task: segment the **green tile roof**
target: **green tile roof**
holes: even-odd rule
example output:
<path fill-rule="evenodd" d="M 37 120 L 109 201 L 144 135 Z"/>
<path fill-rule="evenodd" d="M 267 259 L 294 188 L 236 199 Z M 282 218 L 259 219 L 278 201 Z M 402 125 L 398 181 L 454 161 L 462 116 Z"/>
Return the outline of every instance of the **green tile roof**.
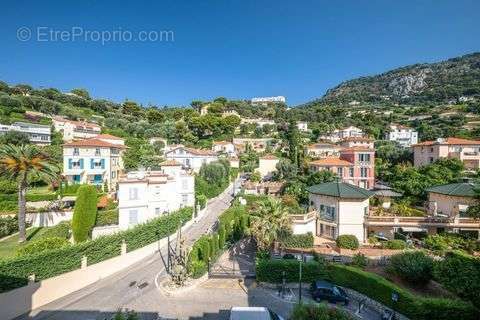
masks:
<path fill-rule="evenodd" d="M 471 197 L 475 196 L 475 189 L 480 187 L 480 186 L 472 183 L 454 183 L 452 184 L 440 185 L 429 188 L 425 191 L 436 193 L 454 196 L 458 196 Z"/>
<path fill-rule="evenodd" d="M 312 186 L 307 189 L 310 193 L 323 195 L 342 198 L 367 199 L 375 194 L 371 191 L 355 186 L 351 184 L 340 182 L 330 182 Z"/>

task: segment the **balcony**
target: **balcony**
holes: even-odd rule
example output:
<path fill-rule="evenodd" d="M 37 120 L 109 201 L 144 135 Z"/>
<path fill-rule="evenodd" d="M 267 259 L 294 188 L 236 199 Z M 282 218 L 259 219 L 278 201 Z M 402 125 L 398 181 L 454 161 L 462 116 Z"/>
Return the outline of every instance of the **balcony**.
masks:
<path fill-rule="evenodd" d="M 365 217 L 365 225 L 370 226 L 381 226 L 404 227 L 416 227 L 420 226 L 427 227 L 435 227 L 476 228 L 480 228 L 480 221 L 471 218 L 455 217 L 423 216 L 425 217 L 410 217 L 388 216 L 370 216 Z"/>

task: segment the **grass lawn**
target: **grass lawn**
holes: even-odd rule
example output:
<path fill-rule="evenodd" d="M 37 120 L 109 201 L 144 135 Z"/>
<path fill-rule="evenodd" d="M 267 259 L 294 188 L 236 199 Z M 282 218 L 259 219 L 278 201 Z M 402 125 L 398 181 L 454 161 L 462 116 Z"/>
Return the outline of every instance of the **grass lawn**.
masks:
<path fill-rule="evenodd" d="M 18 241 L 18 234 L 3 241 L 0 241 L 0 260 L 8 257 L 15 256 L 16 251 L 19 246 Z M 28 229 L 27 230 L 27 241 L 40 238 L 41 236 L 48 228 L 44 227 L 33 227 Z"/>
<path fill-rule="evenodd" d="M 27 190 L 27 193 L 30 194 L 51 194 L 52 192 L 53 191 L 49 190 L 49 186 L 47 184 L 46 186 L 32 187 Z"/>

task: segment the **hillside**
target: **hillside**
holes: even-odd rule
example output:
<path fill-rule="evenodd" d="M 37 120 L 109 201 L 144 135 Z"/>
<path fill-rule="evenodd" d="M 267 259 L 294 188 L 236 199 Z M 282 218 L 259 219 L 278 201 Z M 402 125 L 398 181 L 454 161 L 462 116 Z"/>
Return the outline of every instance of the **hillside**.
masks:
<path fill-rule="evenodd" d="M 417 64 L 403 67 L 386 72 L 382 74 L 354 79 L 346 81 L 331 89 L 320 99 L 308 103 L 304 106 L 315 104 L 327 104 L 340 105 L 358 102 L 362 103 L 391 104 L 395 103 L 404 104 L 419 104 L 442 103 L 457 99 L 463 96 L 471 96 L 480 95 L 480 53 L 474 53 L 436 63 Z"/>

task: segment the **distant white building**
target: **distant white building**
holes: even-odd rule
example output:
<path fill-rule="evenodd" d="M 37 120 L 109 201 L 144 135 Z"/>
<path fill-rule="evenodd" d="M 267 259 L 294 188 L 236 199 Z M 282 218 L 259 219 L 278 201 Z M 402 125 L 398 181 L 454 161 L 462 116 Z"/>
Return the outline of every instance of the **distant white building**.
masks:
<path fill-rule="evenodd" d="M 266 125 L 271 125 L 271 126 L 275 125 L 275 121 L 270 119 L 258 118 L 241 118 L 241 124 L 254 124 L 258 127 L 262 127 Z"/>
<path fill-rule="evenodd" d="M 214 151 L 202 149 L 196 149 L 183 146 L 180 145 L 171 149 L 165 153 L 165 158 L 171 160 L 175 160 L 183 165 L 184 169 L 185 168 L 191 169 L 198 173 L 203 163 L 204 165 L 212 162 L 218 160 L 218 156 Z"/>
<path fill-rule="evenodd" d="M 298 121 L 300 122 L 297 122 L 297 127 L 299 131 L 306 132 L 308 131 L 308 126 L 307 122 L 302 121 Z"/>
<path fill-rule="evenodd" d="M 54 117 L 52 120 L 55 130 L 61 133 L 63 137 L 63 141 L 69 141 L 82 139 L 86 139 L 94 137 L 101 133 L 101 127 L 95 123 L 91 123 L 83 121 L 74 121 L 65 119 L 61 117 Z"/>
<path fill-rule="evenodd" d="M 69 142 L 63 145 L 63 174 L 69 183 L 85 183 L 102 186 L 106 183 L 110 190 L 116 190 L 117 184 L 119 177 L 123 172 L 123 166 L 122 155 L 125 149 L 124 140 L 114 136 L 103 134 L 105 135 L 99 135 L 94 138 L 87 139 Z"/>
<path fill-rule="evenodd" d="M 232 142 L 226 141 L 214 141 L 212 144 L 212 151 L 213 151 L 218 154 L 226 154 L 229 156 L 236 156 L 236 150 L 235 146 Z"/>
<path fill-rule="evenodd" d="M 414 130 L 412 128 L 401 125 L 393 124 L 390 126 L 390 130 L 386 134 L 385 139 L 390 141 L 394 141 L 398 142 L 401 146 L 405 147 L 409 147 L 413 145 L 418 143 L 418 133 Z"/>
<path fill-rule="evenodd" d="M 283 96 L 276 96 L 274 97 L 256 97 L 251 99 L 251 104 L 254 105 L 266 105 L 269 103 L 284 103 L 286 102 L 286 98 Z"/>
<path fill-rule="evenodd" d="M 350 127 L 339 129 L 334 130 L 332 133 L 318 137 L 323 140 L 328 140 L 334 143 L 336 143 L 347 138 L 354 137 L 363 137 L 364 135 L 363 131 L 357 127 L 351 126 Z"/>
<path fill-rule="evenodd" d="M 276 166 L 279 161 L 279 158 L 273 155 L 265 155 L 267 156 L 260 157 L 259 160 L 259 166 L 255 171 L 259 172 L 262 178 L 267 178 L 271 176 L 276 170 L 277 172 Z"/>
<path fill-rule="evenodd" d="M 15 131 L 24 133 L 28 135 L 29 139 L 32 144 L 41 145 L 49 145 L 51 142 L 51 130 L 50 126 L 46 125 L 42 125 L 23 122 L 16 122 L 11 125 L 0 124 L 0 134 L 3 134 L 9 131 Z"/>
<path fill-rule="evenodd" d="M 174 160 L 168 160 L 165 162 L 161 163 L 161 170 L 157 171 L 143 171 L 131 172 L 121 178 L 119 182 L 118 198 L 119 204 L 119 226 L 122 231 L 138 224 L 163 215 L 183 207 L 193 207 L 195 202 L 194 189 L 194 176 L 190 174 L 182 168 L 182 164 Z"/>

